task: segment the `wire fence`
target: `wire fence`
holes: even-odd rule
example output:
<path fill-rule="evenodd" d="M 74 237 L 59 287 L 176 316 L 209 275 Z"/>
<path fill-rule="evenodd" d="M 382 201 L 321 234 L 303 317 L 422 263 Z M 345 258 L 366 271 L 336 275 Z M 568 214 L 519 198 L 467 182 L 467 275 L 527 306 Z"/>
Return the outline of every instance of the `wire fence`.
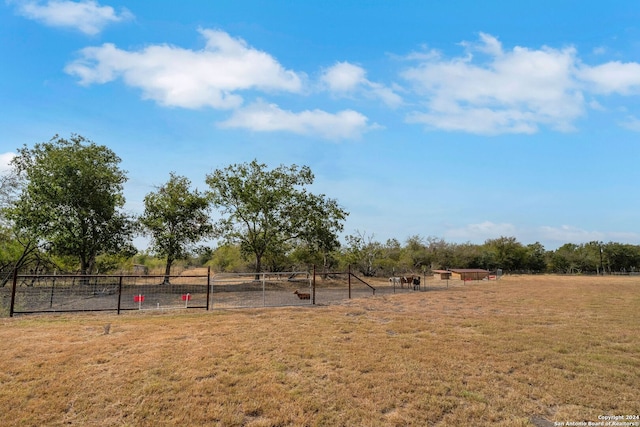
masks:
<path fill-rule="evenodd" d="M 198 269 L 173 276 L 157 275 L 13 275 L 10 285 L 0 288 L 0 316 L 41 313 L 114 311 L 119 314 L 123 311 L 138 310 L 211 309 L 321 305 L 335 303 L 351 298 L 359 298 L 415 290 L 409 286 L 399 287 L 389 281 L 373 284 L 349 272 L 325 272 L 321 274 L 306 271 L 249 273 L 221 273 L 212 275 L 209 269 Z"/>
<path fill-rule="evenodd" d="M 277 273 L 223 273 L 214 275 L 211 282 L 211 302 L 213 308 L 232 308 L 298 305 L 309 305 L 312 300 L 302 299 L 293 292 L 298 291 L 299 294 L 310 293 L 313 284 L 312 277 L 309 272 L 281 272 Z"/>
<path fill-rule="evenodd" d="M 9 300 L 9 315 L 52 312 L 113 311 L 119 312 L 129 310 L 184 308 L 208 308 L 209 274 L 203 275 L 191 275 L 169 276 L 153 275 L 14 275 Z"/>

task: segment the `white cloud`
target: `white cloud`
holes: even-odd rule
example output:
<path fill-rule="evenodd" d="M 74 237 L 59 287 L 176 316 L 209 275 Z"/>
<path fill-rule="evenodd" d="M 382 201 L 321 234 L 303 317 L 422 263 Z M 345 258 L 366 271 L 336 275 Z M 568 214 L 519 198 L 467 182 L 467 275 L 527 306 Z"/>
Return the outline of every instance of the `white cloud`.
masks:
<path fill-rule="evenodd" d="M 412 52 L 407 55 L 403 57 L 398 56 L 396 59 L 402 59 L 414 61 L 434 61 L 442 59 L 442 53 L 435 49 L 431 49 L 426 45 L 421 45 L 422 50 Z M 396 57 L 393 54 L 392 57 Z"/>
<path fill-rule="evenodd" d="M 337 92 L 348 92 L 353 91 L 360 85 L 366 82 L 366 73 L 364 69 L 358 66 L 345 62 L 340 62 L 325 70 L 321 78 L 321 81 L 326 84 L 330 91 Z"/>
<path fill-rule="evenodd" d="M 481 42 L 477 47 L 479 51 L 480 51 L 493 56 L 498 57 L 503 55 L 502 45 L 498 39 L 488 34 L 484 33 L 480 33 L 479 35 Z"/>
<path fill-rule="evenodd" d="M 411 83 L 422 97 L 426 109 L 408 114 L 408 122 L 423 123 L 432 128 L 483 134 L 518 133 L 534 133 L 543 125 L 564 131 L 573 129 L 572 122 L 584 113 L 584 99 L 579 85 L 574 78 L 576 52 L 572 47 L 559 50 L 546 47 L 536 50 L 520 47 L 505 52 L 497 38 L 481 33 L 479 44 L 463 44 L 468 50 L 467 55 L 446 60 L 439 55 L 432 54 L 422 57 L 418 65 L 405 70 L 401 75 Z M 486 56 L 488 61 L 481 63 L 473 57 L 476 51 Z"/>
<path fill-rule="evenodd" d="M 508 223 L 496 223 L 488 221 L 476 224 L 471 224 L 457 228 L 450 228 L 445 231 L 443 237 L 447 240 L 461 242 L 470 242 L 479 244 L 489 239 L 495 239 L 501 236 L 514 237 L 524 245 L 537 241 L 543 243 L 547 250 L 551 250 L 568 243 L 578 244 L 587 243 L 592 241 L 640 243 L 640 234 L 631 232 L 620 232 L 590 231 L 569 225 L 555 226 L 521 227 Z"/>
<path fill-rule="evenodd" d="M 284 131 L 291 132 L 302 135 L 318 136 L 322 138 L 334 140 L 347 139 L 359 139 L 364 132 L 376 127 L 368 125 L 368 119 L 362 114 L 352 110 L 346 110 L 333 114 L 320 110 L 306 110 L 298 113 L 280 109 L 277 105 L 259 101 L 242 109 L 236 110 L 231 118 L 218 124 L 222 127 L 229 128 L 243 128 L 255 131 L 265 132 Z"/>
<path fill-rule="evenodd" d="M 486 221 L 476 224 L 469 224 L 460 228 L 451 228 L 445 232 L 445 238 L 457 241 L 465 241 L 478 242 L 496 238 L 503 236 L 514 236 L 516 233 L 516 228 L 513 224 L 505 223 L 494 223 L 490 221 Z"/>
<path fill-rule="evenodd" d="M 558 49 L 547 47 L 533 49 L 517 46 L 510 50 L 505 50 L 499 40 L 492 35 L 481 33 L 478 41 L 461 43 L 465 50 L 462 56 L 448 58 L 433 50 L 422 53 L 411 53 L 404 59 L 418 62 L 415 66 L 409 67 L 402 72 L 401 76 L 413 86 L 418 96 L 416 102 L 424 106 L 407 114 L 406 122 L 424 124 L 427 128 L 489 135 L 509 133 L 532 134 L 545 127 L 561 131 L 573 131 L 575 121 L 586 113 L 588 108 L 594 111 L 606 111 L 601 98 L 606 95 L 640 96 L 640 63 L 613 61 L 591 66 L 582 63 L 573 47 Z M 634 118 L 621 122 L 622 126 L 635 130 L 638 126 Z M 591 98 L 586 102 L 585 93 Z M 596 53 L 604 53 L 600 48 Z"/>
<path fill-rule="evenodd" d="M 489 135 L 501 133 L 516 133 L 532 134 L 539 130 L 535 122 L 535 117 L 531 112 L 520 111 L 516 109 L 496 110 L 489 108 L 464 108 L 458 105 L 453 105 L 448 108 L 443 108 L 436 112 L 423 113 L 419 112 L 410 113 L 405 120 L 409 123 L 418 123 L 425 124 L 433 128 L 450 131 L 463 131 L 471 133 Z"/>
<path fill-rule="evenodd" d="M 588 105 L 590 109 L 601 111 L 606 111 L 606 108 L 596 100 L 594 99 L 593 99 L 589 101 Z"/>
<path fill-rule="evenodd" d="M 559 227 L 543 226 L 539 228 L 541 239 L 553 241 L 563 244 L 566 243 L 583 243 L 591 241 L 598 241 L 605 240 L 605 233 L 594 231 L 588 231 L 573 226 L 563 225 Z"/>
<path fill-rule="evenodd" d="M 597 93 L 607 94 L 635 95 L 640 94 L 640 64 L 636 63 L 623 63 L 616 61 L 594 66 L 585 66 L 581 67 L 578 73 L 578 77 L 588 84 L 591 90 Z"/>
<path fill-rule="evenodd" d="M 59 27 L 73 28 L 89 35 L 95 35 L 102 31 L 106 25 L 134 18 L 133 15 L 127 10 L 123 8 L 119 14 L 110 6 L 102 6 L 93 0 L 72 1 L 66 0 L 50 0 L 45 3 L 38 1 L 18 1 L 10 2 L 17 4 L 18 13 L 30 19 L 41 22 L 48 26 Z"/>
<path fill-rule="evenodd" d="M 121 77 L 127 85 L 142 89 L 145 98 L 154 100 L 162 105 L 196 109 L 207 106 L 219 109 L 239 108 L 244 99 L 236 92 L 251 89 L 270 91 L 300 92 L 303 78 L 295 72 L 284 69 L 271 55 L 250 47 L 243 39 L 235 38 L 222 31 L 204 29 L 199 31 L 206 40 L 206 48 L 197 51 L 166 45 L 153 45 L 138 51 L 121 50 L 112 44 L 86 48 L 80 51 L 81 57 L 64 68 L 67 73 L 77 76 L 83 85 L 107 83 Z"/>
<path fill-rule="evenodd" d="M 13 158 L 14 158 L 16 154 L 12 152 L 7 152 L 5 153 L 0 153 L 0 174 L 3 174 L 7 172 L 11 169 L 10 163 Z"/>
<path fill-rule="evenodd" d="M 573 226 L 567 225 L 563 225 L 558 227 L 548 226 L 544 226 L 540 227 L 537 233 L 541 239 L 552 241 L 559 245 L 570 243 L 576 244 L 587 243 L 592 241 L 619 242 L 635 243 L 640 242 L 640 234 L 632 232 L 618 232 L 586 230 Z"/>
<path fill-rule="evenodd" d="M 627 118 L 619 123 L 621 127 L 623 127 L 629 130 L 636 132 L 640 132 L 640 119 L 634 116 L 628 116 Z"/>
<path fill-rule="evenodd" d="M 558 49 L 547 47 L 536 49 L 517 46 L 506 50 L 496 37 L 482 32 L 474 43 L 463 43 L 463 55 L 448 58 L 433 50 L 408 55 L 404 59 L 414 62 L 400 74 L 409 87 L 370 81 L 363 67 L 347 62 L 338 62 L 320 72 L 319 85 L 333 96 L 353 99 L 357 97 L 379 101 L 392 108 L 412 106 L 405 116 L 405 122 L 423 124 L 426 128 L 488 135 L 505 134 L 534 134 L 544 127 L 561 131 L 573 131 L 576 120 L 585 114 L 608 110 L 602 103 L 602 97 L 609 94 L 630 95 L 640 94 L 640 63 L 611 62 L 593 66 L 583 65 L 573 47 Z M 312 108 L 302 112 L 285 111 L 272 104 L 258 103 L 238 111 L 249 97 L 262 96 L 248 91 L 303 93 L 307 75 L 283 67 L 274 57 L 249 45 L 243 40 L 220 30 L 200 29 L 206 43 L 202 50 L 194 50 L 163 44 L 151 45 L 139 50 L 126 50 L 109 43 L 80 50 L 78 59 L 68 64 L 64 71 L 78 78 L 82 85 L 101 84 L 120 79 L 127 85 L 141 90 L 144 97 L 165 106 L 195 109 L 204 107 L 238 110 L 221 125 L 259 130 L 288 130 L 301 134 L 313 133 L 336 139 L 354 137 L 371 128 L 365 116 L 349 109 L 335 114 Z M 337 129 L 314 129 L 312 122 L 338 123 Z M 632 117 L 620 124 L 635 131 L 638 125 Z M 259 123 L 248 123 L 249 117 L 264 120 Z"/>
<path fill-rule="evenodd" d="M 327 89 L 336 95 L 343 96 L 359 93 L 368 98 L 376 98 L 381 100 L 387 105 L 394 108 L 400 106 L 403 102 L 401 97 L 390 88 L 379 83 L 369 81 L 366 77 L 366 72 L 362 67 L 346 62 L 339 62 L 324 71 L 320 79 Z"/>
<path fill-rule="evenodd" d="M 381 84 L 372 82 L 368 82 L 368 96 L 374 98 L 378 98 L 384 102 L 388 106 L 392 108 L 396 108 L 403 104 L 403 99 L 396 93 L 392 89 Z"/>

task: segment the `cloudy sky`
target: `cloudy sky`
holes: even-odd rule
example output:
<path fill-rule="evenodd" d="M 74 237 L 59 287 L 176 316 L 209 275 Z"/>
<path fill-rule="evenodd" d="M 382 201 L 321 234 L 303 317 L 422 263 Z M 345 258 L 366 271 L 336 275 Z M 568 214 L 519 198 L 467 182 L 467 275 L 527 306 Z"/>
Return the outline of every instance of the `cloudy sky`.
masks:
<path fill-rule="evenodd" d="M 143 196 L 165 182 L 172 171 L 187 177 L 203 191 L 205 175 L 219 168 L 256 159 L 269 165 L 309 165 L 317 177 L 312 190 L 337 199 L 350 214 L 344 233 L 362 232 L 379 239 L 435 236 L 451 242 L 481 243 L 490 237 L 513 236 L 526 245 L 539 241 L 548 249 L 595 240 L 640 244 L 640 200 L 637 196 L 640 173 L 640 5 L 635 1 L 540 0 L 531 2 L 461 0 L 454 2 L 406 0 L 389 1 L 323 0 L 213 0 L 133 2 L 110 0 L 0 0 L 0 171 L 4 170 L 18 147 L 76 133 L 115 150 L 130 178 L 126 186 L 127 210 L 141 214 Z"/>

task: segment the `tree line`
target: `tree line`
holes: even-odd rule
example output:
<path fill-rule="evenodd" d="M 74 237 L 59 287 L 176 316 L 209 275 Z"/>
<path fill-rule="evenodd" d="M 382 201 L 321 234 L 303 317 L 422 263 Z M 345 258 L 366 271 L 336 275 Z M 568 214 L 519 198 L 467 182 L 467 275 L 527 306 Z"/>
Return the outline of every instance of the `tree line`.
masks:
<path fill-rule="evenodd" d="M 120 158 L 109 148 L 74 134 L 68 139 L 56 136 L 49 141 L 18 149 L 10 171 L 0 176 L 0 284 L 5 284 L 14 268 L 24 272 L 78 272 L 82 274 L 103 273 L 120 270 L 133 263 L 163 262 L 165 282 L 169 281 L 172 266 L 177 262 L 211 266 L 216 271 L 280 271 L 304 269 L 316 264 L 324 272 L 349 266 L 366 276 L 426 273 L 434 269 L 469 268 L 534 273 L 612 273 L 635 272 L 640 264 L 640 246 L 611 242 L 569 243 L 549 252 L 539 243 L 524 245 L 512 237 L 491 238 L 480 245 L 450 243 L 435 237 L 412 236 L 402 243 L 396 239 L 378 242 L 373 234 L 358 231 L 345 237 L 341 244 L 339 237 L 348 214 L 335 199 L 308 191 L 315 178 L 308 166 L 284 165 L 271 169 L 255 160 L 218 169 L 206 176 L 207 190 L 192 189 L 190 180 L 171 171 L 166 182 L 144 197 L 144 213 L 137 216 L 125 212 L 123 190 L 127 175 L 120 167 Z M 149 247 L 140 252 L 131 242 L 137 234 L 149 237 Z M 214 248 L 207 244 L 215 239 L 219 242 Z"/>
<path fill-rule="evenodd" d="M 483 244 L 459 243 L 451 243 L 439 238 L 415 236 L 409 237 L 403 245 L 397 239 L 391 239 L 383 243 L 376 241 L 373 235 L 358 233 L 353 236 L 347 236 L 347 244 L 341 250 L 342 262 L 348 262 L 365 275 L 390 275 L 400 272 L 427 272 L 438 269 L 461 268 L 478 268 L 493 271 L 502 270 L 506 273 L 521 273 L 534 274 L 549 273 L 572 274 L 620 274 L 638 272 L 640 264 L 640 246 L 613 242 L 594 241 L 581 244 L 567 243 L 554 250 L 546 250 L 541 243 L 522 244 L 514 237 L 502 237 L 486 240 Z"/>
<path fill-rule="evenodd" d="M 150 253 L 165 259 L 165 282 L 168 282 L 173 262 L 189 256 L 201 241 L 216 238 L 228 245 L 237 245 L 243 258 L 252 259 L 255 272 L 263 271 L 263 259 L 286 252 L 291 247 L 304 246 L 315 253 L 327 253 L 339 247 L 338 235 L 348 214 L 336 201 L 323 194 L 313 194 L 307 190 L 314 180 L 314 175 L 307 166 L 280 166 L 270 170 L 256 160 L 249 163 L 231 165 L 206 176 L 207 191 L 191 190 L 191 182 L 187 178 L 171 172 L 167 182 L 144 197 L 144 213 L 138 217 L 124 212 L 123 186 L 127 179 L 126 174 L 120 167 L 121 159 L 109 148 L 74 134 L 68 140 L 55 135 L 50 141 L 20 148 L 11 162 L 12 169 L 0 183 L 0 231 L 3 237 L 0 253 L 0 270 L 20 269 L 40 272 L 63 267 L 86 275 L 132 257 L 138 252 L 131 243 L 134 237 L 141 234 L 150 237 Z M 218 219 L 212 222 L 211 209 L 218 209 Z"/>

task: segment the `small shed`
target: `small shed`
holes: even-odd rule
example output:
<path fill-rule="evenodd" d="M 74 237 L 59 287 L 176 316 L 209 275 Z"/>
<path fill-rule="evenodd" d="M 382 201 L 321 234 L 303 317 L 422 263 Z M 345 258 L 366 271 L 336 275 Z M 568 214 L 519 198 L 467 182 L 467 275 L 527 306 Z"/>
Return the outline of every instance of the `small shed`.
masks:
<path fill-rule="evenodd" d="M 488 279 L 490 273 L 488 270 L 480 269 L 449 269 L 454 278 L 460 278 L 460 280 L 468 281 L 469 280 L 481 280 Z"/>
<path fill-rule="evenodd" d="M 147 275 L 149 271 L 147 266 L 138 264 L 133 264 L 133 269 L 132 267 L 133 273 L 133 274 L 138 275 Z"/>
<path fill-rule="evenodd" d="M 441 280 L 449 280 L 451 277 L 451 272 L 447 270 L 433 270 L 433 274 L 434 278 L 438 278 Z"/>

